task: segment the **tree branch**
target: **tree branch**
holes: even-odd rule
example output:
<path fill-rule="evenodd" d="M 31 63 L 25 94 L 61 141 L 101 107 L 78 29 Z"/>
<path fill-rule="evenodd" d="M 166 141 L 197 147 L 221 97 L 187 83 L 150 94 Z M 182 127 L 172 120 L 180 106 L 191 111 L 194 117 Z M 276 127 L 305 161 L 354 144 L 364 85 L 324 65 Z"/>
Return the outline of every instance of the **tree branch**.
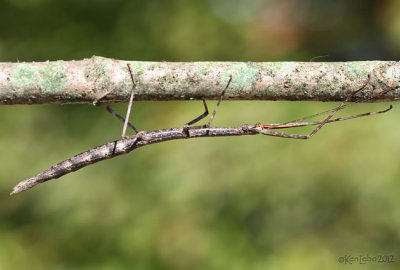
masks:
<path fill-rule="evenodd" d="M 92 103 L 97 100 L 102 104 L 121 102 L 128 102 L 131 93 L 132 83 L 126 63 L 131 64 L 137 85 L 135 89 L 135 100 L 163 100 L 218 99 L 231 74 L 232 82 L 224 97 L 225 99 L 244 100 L 287 100 L 302 101 L 306 100 L 329 101 L 342 101 L 355 89 L 359 88 L 370 74 L 370 84 L 356 96 L 356 100 L 381 101 L 396 100 L 400 98 L 400 91 L 395 89 L 383 95 L 378 93 L 397 86 L 400 81 L 400 62 L 388 61 L 379 61 L 318 63 L 308 62 L 267 62 L 261 63 L 245 62 L 186 62 L 188 63 L 123 61 L 99 57 L 93 57 L 79 61 L 62 61 L 30 63 L 0 63 L 0 104 L 46 104 Z"/>

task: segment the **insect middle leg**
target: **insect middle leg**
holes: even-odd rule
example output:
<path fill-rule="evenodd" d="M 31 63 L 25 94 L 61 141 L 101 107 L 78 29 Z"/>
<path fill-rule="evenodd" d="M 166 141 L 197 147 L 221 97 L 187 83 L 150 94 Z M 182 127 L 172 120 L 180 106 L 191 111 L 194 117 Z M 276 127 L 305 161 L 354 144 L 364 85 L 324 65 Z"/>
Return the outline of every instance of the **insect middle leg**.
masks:
<path fill-rule="evenodd" d="M 190 126 L 206 117 L 209 114 L 208 109 L 205 98 L 203 98 L 202 101 L 203 101 L 204 109 L 205 109 L 204 113 L 192 120 L 184 125 L 182 131 L 183 129 L 183 134 L 188 137 L 189 137 L 189 132 Z"/>
<path fill-rule="evenodd" d="M 202 99 L 205 111 L 205 112 L 196 118 L 187 123 L 183 126 L 183 131 L 185 134 L 185 135 L 189 136 L 189 134 L 188 132 L 190 128 L 190 126 L 206 117 L 209 113 L 208 108 L 206 102 L 206 101 L 204 98 Z M 216 112 L 221 102 L 224 95 L 230 84 L 232 80 L 232 76 L 230 74 L 230 77 L 226 86 L 222 92 L 220 96 L 216 106 L 210 118 L 208 123 L 199 127 L 209 127 L 211 124 L 216 114 Z"/>
<path fill-rule="evenodd" d="M 188 126 L 192 125 L 197 122 L 201 120 L 207 116 L 209 114 L 208 109 L 205 98 L 202 99 L 205 111 L 205 112 L 196 118 L 185 124 L 184 126 Z"/>

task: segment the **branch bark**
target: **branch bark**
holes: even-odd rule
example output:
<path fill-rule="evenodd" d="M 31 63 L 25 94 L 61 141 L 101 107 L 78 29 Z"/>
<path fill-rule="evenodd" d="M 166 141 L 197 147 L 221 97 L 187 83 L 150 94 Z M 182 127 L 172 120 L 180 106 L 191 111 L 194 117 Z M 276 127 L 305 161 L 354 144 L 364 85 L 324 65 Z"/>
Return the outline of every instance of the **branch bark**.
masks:
<path fill-rule="evenodd" d="M 59 104 L 82 103 L 90 104 L 99 99 L 98 103 L 105 104 L 129 101 L 132 83 L 127 66 L 128 62 L 132 66 L 136 81 L 135 100 L 156 100 L 160 101 L 171 100 L 217 99 L 232 74 L 232 82 L 223 99 L 246 100 L 343 101 L 352 91 L 360 87 L 370 74 L 370 84 L 356 96 L 356 100 L 381 101 L 398 100 L 400 96 L 399 88 L 382 95 L 378 94 L 392 87 L 396 87 L 400 82 L 400 62 L 390 61 L 378 61 L 317 63 L 309 62 L 267 62 L 261 63 L 245 62 L 154 62 L 124 61 L 94 56 L 80 61 L 55 61 L 24 63 L 0 63 L 0 104 Z M 373 95 L 377 98 L 370 99 Z"/>

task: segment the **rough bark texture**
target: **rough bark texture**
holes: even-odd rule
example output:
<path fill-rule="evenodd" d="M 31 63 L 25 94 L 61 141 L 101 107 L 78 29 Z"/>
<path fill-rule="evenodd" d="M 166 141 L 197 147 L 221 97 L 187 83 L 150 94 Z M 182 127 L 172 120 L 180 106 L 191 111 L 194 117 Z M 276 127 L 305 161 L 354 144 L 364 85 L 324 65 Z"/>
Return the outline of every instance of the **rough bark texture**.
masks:
<path fill-rule="evenodd" d="M 134 71 L 136 83 L 135 100 L 187 100 L 204 98 L 209 99 L 217 99 L 232 74 L 232 82 L 223 99 L 246 100 L 295 100 L 342 101 L 353 91 L 358 88 L 371 76 L 370 84 L 356 96 L 358 101 L 377 95 L 377 97 L 369 101 L 399 100 L 400 92 L 398 88 L 379 97 L 378 93 L 400 84 L 400 62 L 390 61 L 378 61 L 317 63 L 309 62 L 267 62 L 261 63 L 245 62 L 152 62 L 124 61 L 98 57 L 77 61 L 62 61 L 30 63 L 0 63 L 0 104 L 45 104 L 92 103 L 98 99 L 101 104 L 129 101 L 132 83 L 126 63 L 130 63 Z"/>

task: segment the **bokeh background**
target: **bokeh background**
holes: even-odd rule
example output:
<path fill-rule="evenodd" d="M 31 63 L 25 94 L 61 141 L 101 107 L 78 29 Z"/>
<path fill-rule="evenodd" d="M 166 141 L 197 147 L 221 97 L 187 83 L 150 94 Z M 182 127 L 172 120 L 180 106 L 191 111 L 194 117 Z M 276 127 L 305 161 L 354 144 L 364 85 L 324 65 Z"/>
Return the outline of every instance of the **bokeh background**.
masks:
<path fill-rule="evenodd" d="M 169 142 L 139 149 L 127 155 L 93 165 L 14 197 L 7 195 L 18 181 L 30 177 L 71 156 L 120 137 L 122 124 L 106 112 L 105 108 L 85 105 L 66 105 L 0 106 L 0 269 L 322 269 L 343 269 L 345 265 L 339 262 L 341 256 L 383 256 L 392 256 L 396 263 L 352 262 L 351 269 L 400 269 L 400 171 L 399 164 L 400 148 L 398 120 L 400 109 L 395 102 L 395 108 L 387 114 L 332 124 L 323 128 L 312 140 L 302 141 L 262 136 L 201 139 Z M 125 60 L 178 61 L 319 61 L 398 60 L 400 53 L 400 1 L 366 0 L 203 0 L 90 1 L 0 0 L 0 62 L 83 59 L 95 55 Z M 336 103 L 245 101 L 222 102 L 214 124 L 231 126 L 259 122 L 284 122 L 334 107 Z M 182 102 L 135 102 L 131 121 L 139 128 L 146 130 L 179 126 L 203 112 L 200 101 Z M 343 111 L 342 115 L 382 109 L 389 104 L 359 104 Z M 124 114 L 127 104 L 118 104 L 113 108 Z M 310 129 L 298 129 L 290 132 L 306 134 Z"/>

